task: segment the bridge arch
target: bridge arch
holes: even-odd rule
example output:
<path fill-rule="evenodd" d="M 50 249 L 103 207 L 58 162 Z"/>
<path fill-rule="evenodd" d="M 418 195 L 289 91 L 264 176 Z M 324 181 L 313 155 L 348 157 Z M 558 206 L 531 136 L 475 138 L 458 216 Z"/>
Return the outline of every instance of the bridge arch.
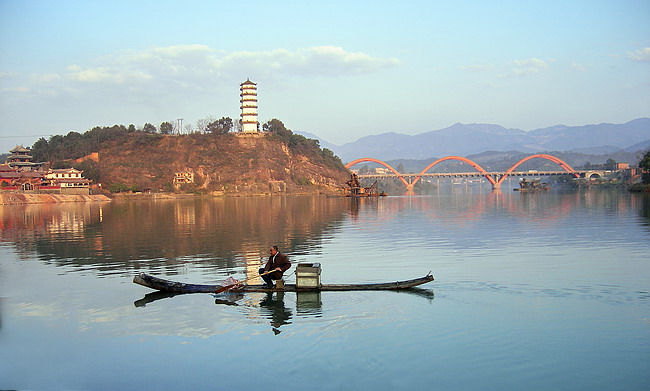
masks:
<path fill-rule="evenodd" d="M 571 166 L 562 160 L 558 158 L 551 155 L 545 154 L 535 154 L 522 159 L 507 170 L 503 176 L 499 180 L 495 185 L 495 187 L 500 187 L 501 184 L 518 166 L 527 161 L 534 158 L 540 158 L 545 159 L 557 164 L 568 173 L 572 174 L 576 177 L 580 177 Z"/>
<path fill-rule="evenodd" d="M 479 172 L 484 175 L 489 182 L 495 187 L 497 183 L 494 178 L 484 169 L 477 163 L 469 159 L 463 157 L 455 156 L 448 156 L 439 159 L 435 161 L 430 164 L 423 170 L 418 174 L 412 184 L 413 185 L 418 182 L 427 171 L 439 163 L 448 160 L 457 160 L 469 164 Z"/>
<path fill-rule="evenodd" d="M 360 158 L 350 162 L 345 165 L 345 168 L 349 169 L 351 167 L 357 164 L 364 162 L 373 162 L 382 165 L 393 172 L 400 179 L 407 189 L 412 188 L 412 185 L 408 183 L 408 181 L 398 171 L 388 164 L 380 160 L 372 158 Z"/>

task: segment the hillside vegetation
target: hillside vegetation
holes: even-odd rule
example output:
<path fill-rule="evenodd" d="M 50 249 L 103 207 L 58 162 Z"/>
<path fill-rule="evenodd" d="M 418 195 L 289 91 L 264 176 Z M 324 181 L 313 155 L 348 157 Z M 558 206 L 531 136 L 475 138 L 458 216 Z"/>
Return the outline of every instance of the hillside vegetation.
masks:
<path fill-rule="evenodd" d="M 339 159 L 329 150 L 320 148 L 318 142 L 292 133 L 278 120 L 271 120 L 262 134 L 248 135 L 230 133 L 216 134 L 169 135 L 140 131 L 134 131 L 120 125 L 104 128 L 94 128 L 83 134 L 72 132 L 65 136 L 53 136 L 49 140 L 39 139 L 34 145 L 32 151 L 35 161 L 49 161 L 53 167 L 73 166 L 84 171 L 84 175 L 114 192 L 132 190 L 172 191 L 176 190 L 201 193 L 222 192 L 226 194 L 293 193 L 307 193 L 330 192 L 343 185 L 348 178 L 348 173 Z M 182 184 L 179 190 L 173 187 L 173 179 L 176 172 L 188 172 L 194 174 L 194 184 Z"/>

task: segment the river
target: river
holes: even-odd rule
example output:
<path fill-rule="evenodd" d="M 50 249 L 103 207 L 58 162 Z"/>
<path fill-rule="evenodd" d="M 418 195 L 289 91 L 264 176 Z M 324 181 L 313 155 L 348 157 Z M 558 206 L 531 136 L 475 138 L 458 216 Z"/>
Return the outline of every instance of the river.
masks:
<path fill-rule="evenodd" d="M 0 389 L 134 390 L 139 389 L 176 390 L 180 389 L 389 390 L 414 389 L 467 390 L 648 390 L 650 381 L 650 197 L 612 189 L 530 193 L 451 188 L 436 195 L 359 200 L 319 197 L 202 198 L 175 200 L 118 200 L 96 203 L 0 206 Z M 285 293 L 150 295 L 152 291 L 131 281 L 139 271 L 182 282 L 215 284 L 230 276 L 240 279 L 252 277 L 273 243 L 297 262 L 321 262 L 323 283 L 353 283 L 395 281 L 425 276 L 430 270 L 436 280 L 410 292 L 329 292 L 305 294 Z"/>

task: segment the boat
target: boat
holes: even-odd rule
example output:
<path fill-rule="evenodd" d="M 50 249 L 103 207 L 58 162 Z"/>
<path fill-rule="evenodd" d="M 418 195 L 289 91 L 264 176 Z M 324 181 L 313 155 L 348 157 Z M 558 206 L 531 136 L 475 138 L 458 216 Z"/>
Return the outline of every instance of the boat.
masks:
<path fill-rule="evenodd" d="M 386 197 L 387 195 L 384 191 L 380 192 L 378 186 L 378 181 L 374 181 L 369 187 L 363 187 L 360 185 L 360 181 L 356 173 L 352 173 L 350 180 L 346 182 L 348 188 L 344 190 L 341 196 L 348 197 Z"/>
<path fill-rule="evenodd" d="M 531 181 L 527 181 L 524 177 L 520 182 L 520 187 L 512 189 L 515 191 L 524 192 L 542 191 L 549 190 L 550 186 L 546 183 L 542 182 L 538 179 Z"/>
<path fill-rule="evenodd" d="M 284 287 L 269 288 L 264 285 L 244 285 L 232 290 L 238 292 L 266 292 L 270 293 L 275 292 L 340 291 L 387 290 L 405 290 L 430 282 L 434 280 L 434 276 L 430 273 L 425 276 L 410 280 L 381 283 L 349 284 L 324 284 L 313 287 L 298 287 L 294 284 L 284 284 Z M 147 273 L 140 273 L 133 278 L 134 283 L 162 292 L 175 293 L 213 293 L 222 288 L 222 285 L 213 285 L 191 284 L 167 280 L 146 274 Z"/>

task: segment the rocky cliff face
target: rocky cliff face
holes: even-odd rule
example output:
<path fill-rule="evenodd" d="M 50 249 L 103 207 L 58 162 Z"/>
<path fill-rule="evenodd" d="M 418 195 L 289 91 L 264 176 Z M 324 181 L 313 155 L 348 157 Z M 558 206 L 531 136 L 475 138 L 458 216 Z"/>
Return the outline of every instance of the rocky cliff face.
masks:
<path fill-rule="evenodd" d="M 104 187 L 118 183 L 154 191 L 170 189 L 176 172 L 186 172 L 194 174 L 194 183 L 181 185 L 181 190 L 193 190 L 205 192 L 222 192 L 226 194 L 309 193 L 329 193 L 344 185 L 349 176 L 346 169 L 326 157 L 317 149 L 296 152 L 281 140 L 273 135 L 204 135 L 170 136 L 141 134 L 136 137 L 103 146 L 99 154 L 99 167 L 101 180 Z"/>

